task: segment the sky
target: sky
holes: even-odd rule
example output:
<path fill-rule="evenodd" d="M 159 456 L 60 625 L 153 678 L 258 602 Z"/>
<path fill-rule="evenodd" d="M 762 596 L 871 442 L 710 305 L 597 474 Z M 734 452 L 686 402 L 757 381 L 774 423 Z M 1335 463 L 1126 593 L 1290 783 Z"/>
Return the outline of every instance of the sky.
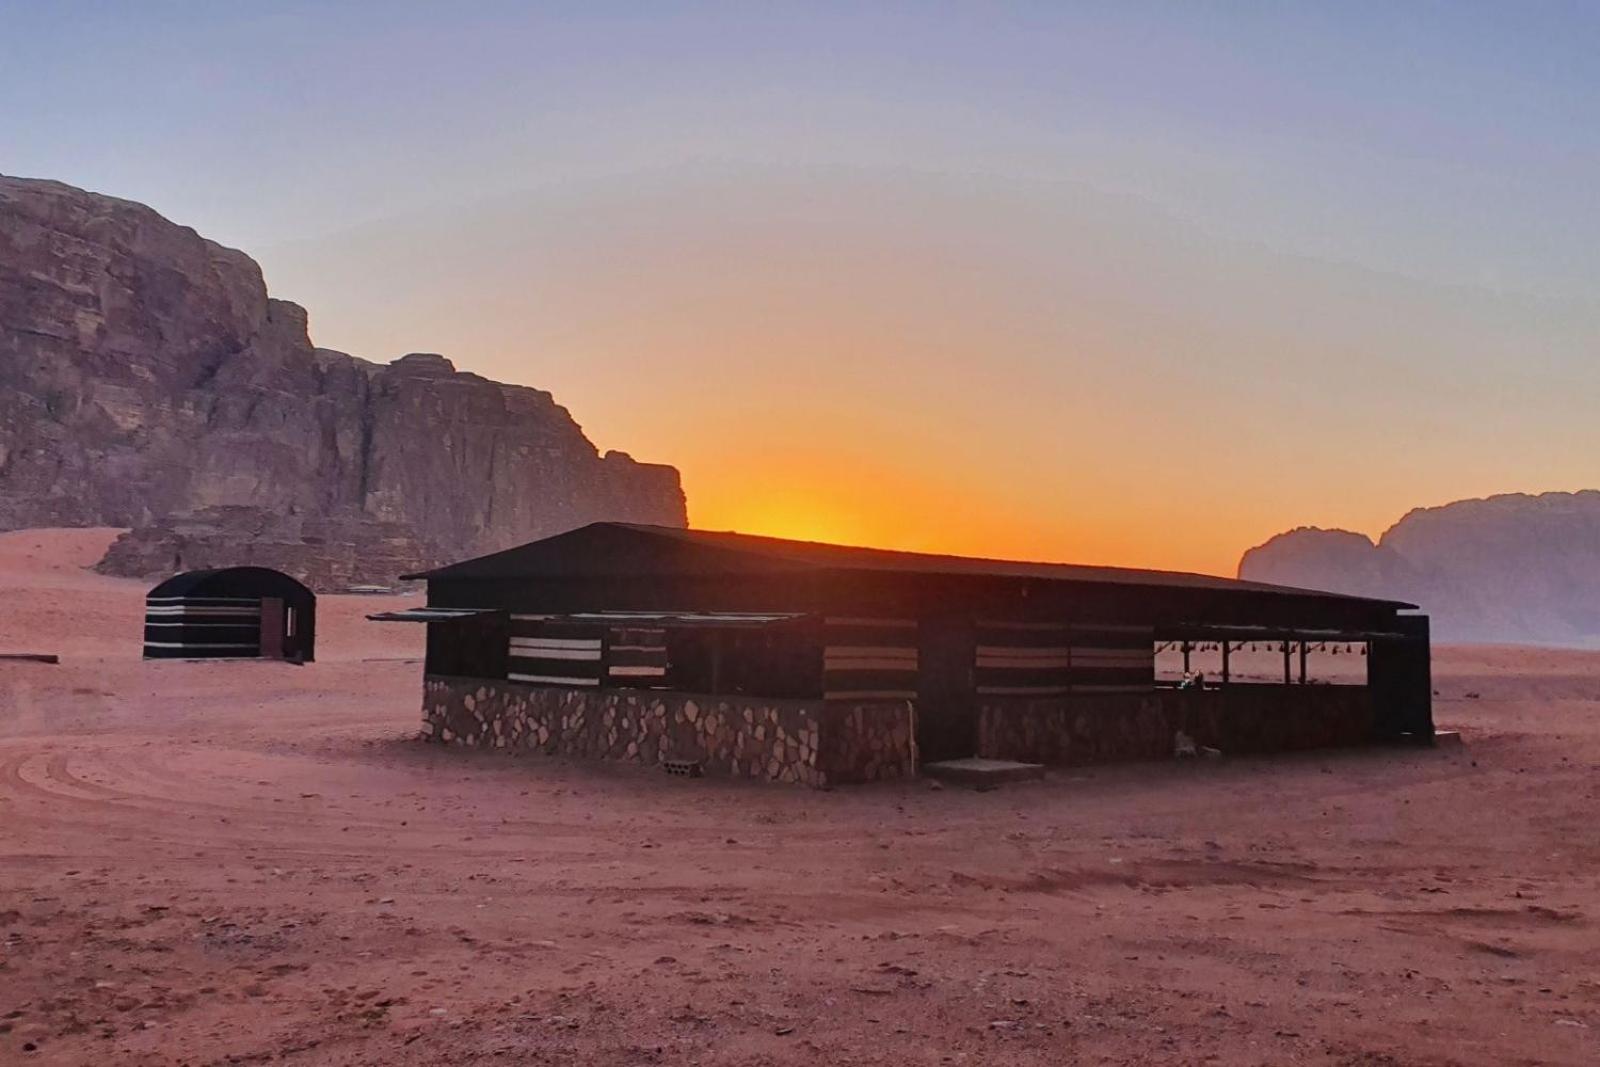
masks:
<path fill-rule="evenodd" d="M 694 526 L 929 550 L 1233 573 L 1242 550 L 1294 525 L 1334 526 L 1376 535 L 1409 509 L 1477 495 L 1600 487 L 1600 5 L 1553 3 L 564 4 L 349 2 L 246 4 L 0 0 L 0 173 L 53 178 L 141 202 L 259 260 L 273 295 L 307 306 L 315 343 L 383 362 L 413 351 L 444 352 L 459 368 L 552 391 L 599 446 L 681 468 Z"/>

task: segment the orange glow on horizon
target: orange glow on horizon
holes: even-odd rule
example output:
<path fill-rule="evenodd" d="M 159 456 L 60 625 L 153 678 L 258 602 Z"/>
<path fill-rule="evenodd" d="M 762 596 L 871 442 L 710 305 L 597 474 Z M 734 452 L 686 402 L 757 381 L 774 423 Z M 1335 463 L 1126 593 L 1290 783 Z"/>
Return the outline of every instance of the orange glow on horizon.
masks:
<path fill-rule="evenodd" d="M 1049 508 L 1028 515 L 990 489 L 940 479 L 940 471 L 897 476 L 861 464 L 818 467 L 798 456 L 794 468 L 769 471 L 746 478 L 736 471 L 731 479 L 698 477 L 693 467 L 684 470 L 692 527 L 848 545 L 1017 560 L 1123 566 L 1232 575 L 1239 551 L 1275 532 L 1266 520 L 1260 535 L 1220 525 L 1191 526 L 1177 537 L 1173 520 L 1146 521 L 1136 493 L 1124 500 L 1097 501 L 1094 510 Z"/>
<path fill-rule="evenodd" d="M 825 506 L 799 497 L 775 496 L 748 502 L 744 507 L 724 518 L 709 518 L 705 521 L 691 523 L 697 528 L 723 530 L 779 537 L 795 540 L 843 544 L 865 544 L 872 536 L 854 516 L 833 512 Z"/>
<path fill-rule="evenodd" d="M 927 178 L 913 188 L 858 176 L 802 174 L 584 186 L 298 249 L 300 284 L 340 294 L 343 327 L 312 317 L 318 342 L 374 356 L 425 348 L 450 354 L 461 368 L 550 391 L 596 444 L 680 470 L 693 526 L 905 550 L 1233 574 L 1243 551 L 1300 524 L 1380 533 L 1413 507 L 1504 491 L 1591 485 L 1600 427 L 1590 416 L 1587 376 L 1552 377 L 1562 388 L 1536 394 L 1532 384 L 1469 389 L 1497 361 L 1525 361 L 1532 340 L 1594 368 L 1589 310 L 1535 315 L 1524 306 L 1217 241 L 1135 201 L 1043 185 Z M 352 279 L 382 280 L 357 300 Z M 1450 363 L 1430 366 L 1418 353 L 1448 354 Z"/>

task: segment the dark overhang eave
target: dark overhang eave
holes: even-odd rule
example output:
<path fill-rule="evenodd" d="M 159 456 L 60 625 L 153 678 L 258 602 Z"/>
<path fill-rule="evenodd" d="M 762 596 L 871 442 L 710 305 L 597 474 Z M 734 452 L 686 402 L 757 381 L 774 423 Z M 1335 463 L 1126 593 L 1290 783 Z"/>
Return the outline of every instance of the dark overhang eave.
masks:
<path fill-rule="evenodd" d="M 498 613 L 500 609 L 479 609 L 423 607 L 375 613 L 365 616 L 369 621 L 390 622 L 429 622 L 457 620 Z"/>
<path fill-rule="evenodd" d="M 1415 638 L 1414 634 L 1383 629 L 1291 626 L 1259 626 L 1243 624 L 1211 624 L 1195 622 L 1191 623 L 1161 624 L 1154 627 L 1157 641 L 1251 641 L 1276 642 L 1280 641 L 1328 643 L 1357 642 Z"/>

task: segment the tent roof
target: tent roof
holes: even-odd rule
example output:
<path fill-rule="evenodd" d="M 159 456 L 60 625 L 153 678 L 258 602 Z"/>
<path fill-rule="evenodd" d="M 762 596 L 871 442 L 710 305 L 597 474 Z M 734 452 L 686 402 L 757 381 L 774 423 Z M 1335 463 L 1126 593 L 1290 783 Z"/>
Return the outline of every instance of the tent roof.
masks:
<path fill-rule="evenodd" d="M 1075 564 L 1015 561 L 848 546 L 753 535 L 623 523 L 595 523 L 559 535 L 405 578 L 434 580 L 586 577 L 684 573 L 863 571 L 1011 579 L 1304 596 L 1412 609 L 1412 604 L 1191 573 Z"/>
<path fill-rule="evenodd" d="M 150 590 L 146 597 L 154 598 L 191 596 L 244 597 L 281 596 L 287 598 L 315 598 L 311 590 L 290 575 L 268 568 L 252 566 L 185 571 L 165 580 Z"/>

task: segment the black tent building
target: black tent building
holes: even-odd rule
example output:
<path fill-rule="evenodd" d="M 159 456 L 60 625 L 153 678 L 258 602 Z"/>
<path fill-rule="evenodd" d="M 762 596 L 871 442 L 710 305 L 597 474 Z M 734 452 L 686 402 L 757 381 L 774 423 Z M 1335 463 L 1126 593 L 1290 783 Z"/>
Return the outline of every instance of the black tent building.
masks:
<path fill-rule="evenodd" d="M 307 587 L 289 575 L 268 568 L 243 566 L 181 573 L 160 583 L 146 595 L 144 659 L 261 658 L 309 662 L 315 657 L 315 596 Z"/>
<path fill-rule="evenodd" d="M 601 523 L 411 577 L 427 581 L 428 607 L 379 616 L 427 623 L 424 722 L 435 738 L 459 743 L 656 762 L 694 761 L 707 771 L 820 784 L 912 774 L 922 762 L 973 756 L 1068 763 L 1171 756 L 1177 733 L 1232 753 L 1432 737 L 1428 624 L 1405 603 L 1191 574 L 931 555 L 642 525 Z M 1158 686 L 1154 667 L 1157 648 L 1189 650 L 1201 646 L 1221 650 L 1222 670 L 1204 692 Z M 1368 652 L 1366 677 L 1357 684 L 1306 685 L 1306 651 L 1332 643 Z M 1282 651 L 1283 681 L 1248 681 L 1230 674 L 1229 655 L 1245 646 Z"/>

